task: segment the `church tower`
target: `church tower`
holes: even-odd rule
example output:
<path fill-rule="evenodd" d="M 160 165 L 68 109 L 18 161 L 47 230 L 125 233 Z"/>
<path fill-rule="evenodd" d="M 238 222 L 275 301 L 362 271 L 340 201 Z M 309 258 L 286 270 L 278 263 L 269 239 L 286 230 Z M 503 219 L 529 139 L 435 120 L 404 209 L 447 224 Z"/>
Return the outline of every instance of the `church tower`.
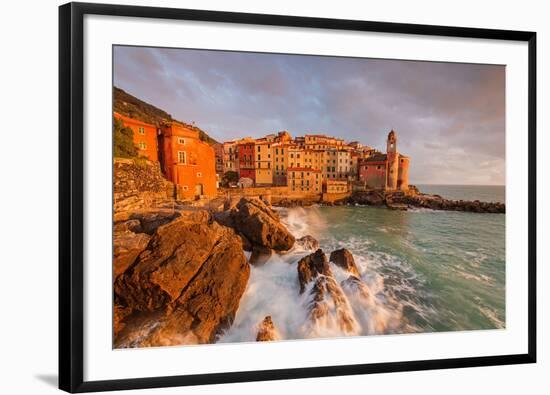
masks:
<path fill-rule="evenodd" d="M 387 159 L 386 182 L 386 190 L 396 190 L 397 188 L 398 173 L 399 167 L 399 154 L 397 150 L 397 136 L 394 130 L 392 129 L 388 135 L 387 142 Z"/>

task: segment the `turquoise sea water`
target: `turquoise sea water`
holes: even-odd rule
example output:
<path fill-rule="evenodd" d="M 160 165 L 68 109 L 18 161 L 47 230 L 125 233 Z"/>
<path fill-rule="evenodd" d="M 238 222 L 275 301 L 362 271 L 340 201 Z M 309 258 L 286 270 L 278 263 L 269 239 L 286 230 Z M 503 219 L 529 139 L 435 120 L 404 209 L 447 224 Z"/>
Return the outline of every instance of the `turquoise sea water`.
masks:
<path fill-rule="evenodd" d="M 393 333 L 473 330 L 505 328 L 505 214 L 483 214 L 419 209 L 405 212 L 365 206 L 342 206 L 283 209 L 281 214 L 289 229 L 298 237 L 309 234 L 317 238 L 325 253 L 344 246 L 353 253 L 363 280 L 373 297 L 368 303 L 355 303 L 350 299 L 351 309 L 361 328 L 353 335 L 365 335 Z M 334 323 L 327 322 L 326 327 L 304 332 L 304 308 L 308 301 L 298 295 L 297 276 L 295 262 L 310 252 L 297 249 L 285 255 L 276 255 L 264 266 L 252 269 L 248 288 L 241 302 L 234 325 L 221 341 L 253 341 L 257 323 L 266 315 L 272 316 L 283 338 L 324 337 L 348 335 L 338 331 Z M 504 187 L 419 186 L 422 192 L 435 193 L 454 199 L 477 199 L 487 201 L 504 201 Z M 333 264 L 333 270 L 339 275 L 338 269 Z M 348 276 L 340 274 L 339 280 Z"/>

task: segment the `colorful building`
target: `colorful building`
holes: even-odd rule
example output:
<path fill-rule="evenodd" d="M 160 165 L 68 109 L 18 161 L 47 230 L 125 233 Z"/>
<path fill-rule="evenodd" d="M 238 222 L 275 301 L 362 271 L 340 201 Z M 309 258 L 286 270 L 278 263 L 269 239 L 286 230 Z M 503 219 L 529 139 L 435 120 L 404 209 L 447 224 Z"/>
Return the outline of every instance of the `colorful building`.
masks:
<path fill-rule="evenodd" d="M 347 181 L 343 180 L 327 180 L 325 189 L 327 193 L 344 193 L 348 192 L 349 188 L 349 185 Z"/>
<path fill-rule="evenodd" d="M 387 141 L 386 154 L 376 153 L 365 159 L 360 160 L 358 164 L 359 168 L 359 180 L 365 183 L 366 188 L 380 189 L 393 191 L 398 190 L 407 191 L 409 186 L 408 173 L 410 161 L 409 157 L 399 154 L 397 147 L 397 134 L 392 130 L 388 135 Z"/>
<path fill-rule="evenodd" d="M 212 145 L 215 153 L 215 167 L 216 175 L 217 173 L 219 177 L 223 176 L 224 170 L 224 148 L 223 144 L 217 143 L 216 143 Z"/>
<path fill-rule="evenodd" d="M 179 199 L 191 199 L 203 196 L 215 196 L 217 192 L 216 187 L 217 183 L 215 151 L 210 145 L 200 140 L 198 131 L 176 122 L 169 122 L 161 125 L 160 144 L 160 156 L 162 169 L 167 179 L 177 185 Z"/>
<path fill-rule="evenodd" d="M 223 143 L 223 159 L 224 173 L 231 171 L 234 172 L 239 172 L 238 160 L 237 147 L 237 142 L 233 141 L 228 141 Z"/>
<path fill-rule="evenodd" d="M 237 152 L 239 164 L 239 178 L 249 178 L 255 183 L 256 172 L 254 155 L 255 153 L 255 143 L 253 139 L 248 138 L 242 140 L 238 142 L 237 148 Z"/>
<path fill-rule="evenodd" d="M 255 184 L 258 186 L 268 186 L 273 184 L 272 153 L 272 146 L 275 135 L 271 135 L 272 138 L 257 139 L 255 143 L 255 153 L 256 157 L 255 168 Z"/>
<path fill-rule="evenodd" d="M 288 152 L 289 144 L 285 142 L 276 142 L 272 145 L 273 163 L 273 184 L 278 186 L 282 186 L 287 185 Z"/>
<path fill-rule="evenodd" d="M 139 156 L 145 157 L 149 160 L 154 161 L 159 161 L 157 138 L 157 127 L 154 125 L 130 118 L 116 112 L 114 112 L 114 117 L 122 121 L 123 125 L 133 130 L 133 138 L 135 146 L 139 149 Z"/>
<path fill-rule="evenodd" d="M 320 170 L 303 167 L 288 167 L 288 186 L 290 192 L 311 193 L 322 193 L 322 173 Z"/>

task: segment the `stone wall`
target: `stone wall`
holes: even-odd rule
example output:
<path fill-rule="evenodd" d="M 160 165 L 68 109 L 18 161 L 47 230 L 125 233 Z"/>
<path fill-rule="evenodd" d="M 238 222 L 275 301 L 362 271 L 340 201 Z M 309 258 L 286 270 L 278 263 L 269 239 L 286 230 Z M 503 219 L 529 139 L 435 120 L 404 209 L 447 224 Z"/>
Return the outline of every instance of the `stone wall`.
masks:
<path fill-rule="evenodd" d="M 323 193 L 322 197 L 322 201 L 325 202 L 332 203 L 346 199 L 353 193 L 349 192 L 343 192 L 341 193 Z"/>
<path fill-rule="evenodd" d="M 115 158 L 113 165 L 113 203 L 115 212 L 127 210 L 144 208 L 154 206 L 156 202 L 169 200 L 174 198 L 174 185 L 163 177 L 159 163 L 140 159 L 138 160 Z"/>

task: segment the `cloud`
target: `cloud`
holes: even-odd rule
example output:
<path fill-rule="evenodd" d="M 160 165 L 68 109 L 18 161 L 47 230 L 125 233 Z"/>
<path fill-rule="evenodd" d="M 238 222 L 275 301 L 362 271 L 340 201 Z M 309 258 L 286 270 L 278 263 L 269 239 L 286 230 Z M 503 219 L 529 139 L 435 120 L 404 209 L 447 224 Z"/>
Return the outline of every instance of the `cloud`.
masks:
<path fill-rule="evenodd" d="M 272 54 L 220 51 L 130 47 L 115 47 L 114 80 L 116 85 L 132 94 L 165 110 L 182 121 L 193 121 L 221 141 L 243 136 L 261 136 L 274 131 L 285 129 L 296 135 L 312 132 L 335 135 L 383 149 L 388 131 L 393 128 L 398 134 L 398 148 L 411 157 L 410 180 L 415 183 L 505 184 L 505 66 L 489 65 Z"/>

